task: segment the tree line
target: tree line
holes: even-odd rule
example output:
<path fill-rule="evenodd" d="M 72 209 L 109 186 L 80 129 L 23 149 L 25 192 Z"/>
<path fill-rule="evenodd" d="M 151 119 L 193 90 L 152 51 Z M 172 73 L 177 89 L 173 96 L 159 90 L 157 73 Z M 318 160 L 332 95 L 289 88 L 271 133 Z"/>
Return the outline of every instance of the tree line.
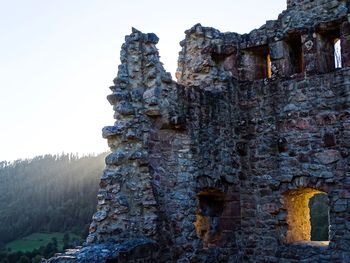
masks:
<path fill-rule="evenodd" d="M 99 185 L 99 179 L 104 166 L 104 160 L 106 153 L 97 155 L 89 155 L 81 157 L 74 154 L 48 155 L 40 156 L 26 160 L 19 160 L 12 162 L 0 162 L 0 248 L 10 241 L 15 240 L 36 232 L 72 232 L 85 237 L 89 224 L 96 207 L 96 196 Z"/>

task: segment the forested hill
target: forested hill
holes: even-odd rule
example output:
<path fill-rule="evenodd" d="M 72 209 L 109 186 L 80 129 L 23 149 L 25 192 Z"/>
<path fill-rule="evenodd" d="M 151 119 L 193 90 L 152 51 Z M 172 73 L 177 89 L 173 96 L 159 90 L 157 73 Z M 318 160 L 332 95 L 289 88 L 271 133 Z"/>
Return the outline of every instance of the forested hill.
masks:
<path fill-rule="evenodd" d="M 91 155 L 80 158 L 74 154 L 51 155 L 39 156 L 29 160 L 18 160 L 10 163 L 6 162 L 0 162 L 0 245 L 12 240 L 22 237 L 35 232 L 71 232 L 80 233 L 85 232 L 96 207 L 96 196 L 99 185 L 99 178 L 103 170 L 105 153 L 98 155 Z"/>

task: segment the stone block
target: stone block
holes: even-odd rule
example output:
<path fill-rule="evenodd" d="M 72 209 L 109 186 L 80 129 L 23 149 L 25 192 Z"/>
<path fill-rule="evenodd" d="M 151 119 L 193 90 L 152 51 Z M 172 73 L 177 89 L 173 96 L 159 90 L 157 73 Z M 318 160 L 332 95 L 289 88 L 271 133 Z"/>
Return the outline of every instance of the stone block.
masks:
<path fill-rule="evenodd" d="M 269 45 L 270 49 L 270 55 L 272 60 L 276 60 L 281 59 L 285 57 L 286 48 L 284 42 L 282 41 L 276 41 L 278 42 L 274 42 Z"/>
<path fill-rule="evenodd" d="M 335 150 L 324 150 L 326 151 L 320 152 L 315 154 L 315 156 L 321 164 L 327 165 L 330 164 L 334 163 L 340 160 L 341 159 L 341 155 L 340 155 L 339 151 Z"/>

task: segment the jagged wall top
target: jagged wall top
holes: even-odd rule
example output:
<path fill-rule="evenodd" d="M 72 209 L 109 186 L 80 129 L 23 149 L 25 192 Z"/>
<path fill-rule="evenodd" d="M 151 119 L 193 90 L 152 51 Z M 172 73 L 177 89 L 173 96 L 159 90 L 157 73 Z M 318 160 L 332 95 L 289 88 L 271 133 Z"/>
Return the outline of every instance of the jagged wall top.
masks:
<path fill-rule="evenodd" d="M 340 1 L 336 0 L 287 0 L 287 8 L 299 7 L 303 6 L 305 8 L 316 7 L 325 4 L 332 4 L 332 2 L 334 6 L 338 5 Z"/>

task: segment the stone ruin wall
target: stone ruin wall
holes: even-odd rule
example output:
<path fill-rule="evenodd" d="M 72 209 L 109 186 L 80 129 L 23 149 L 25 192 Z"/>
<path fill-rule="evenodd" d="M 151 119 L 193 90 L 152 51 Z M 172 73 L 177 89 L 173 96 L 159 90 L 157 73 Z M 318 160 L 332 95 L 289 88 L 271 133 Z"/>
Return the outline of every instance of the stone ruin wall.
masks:
<path fill-rule="evenodd" d="M 99 262 L 134 262 L 350 262 L 350 69 L 350 30 L 349 1 L 323 0 L 287 0 L 288 9 L 277 18 L 248 34 L 224 33 L 198 24 L 186 31 L 186 38 L 182 41 L 175 83 L 162 66 L 156 46 L 158 39 L 154 34 L 144 34 L 135 29 L 122 46 L 120 67 L 108 98 L 115 111 L 115 125 L 103 128 L 103 137 L 107 139 L 112 153 L 106 157 L 106 168 L 101 178 L 97 210 L 94 216 L 85 248 L 70 254 L 72 263 L 99 253 Z M 329 197 L 330 227 L 329 246 L 316 246 L 287 242 L 292 232 L 286 195 L 303 189 L 325 192 Z M 342 57 L 342 68 L 335 71 L 330 42 L 336 38 L 341 39 Z M 99 244 L 121 244 L 130 248 L 121 253 L 118 245 L 104 247 L 105 255 L 100 251 Z M 271 63 L 270 73 L 265 64 Z"/>

